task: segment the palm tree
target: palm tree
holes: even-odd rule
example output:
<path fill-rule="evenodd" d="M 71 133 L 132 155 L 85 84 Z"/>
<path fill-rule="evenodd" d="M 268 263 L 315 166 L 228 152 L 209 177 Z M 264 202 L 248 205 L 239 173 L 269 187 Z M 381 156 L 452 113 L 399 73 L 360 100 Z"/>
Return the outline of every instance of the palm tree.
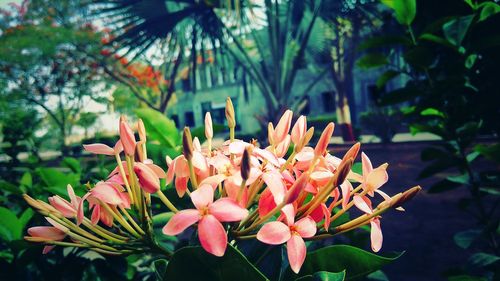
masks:
<path fill-rule="evenodd" d="M 260 119 L 264 124 L 275 119 L 286 107 L 296 109 L 302 100 L 291 99 L 291 92 L 298 70 L 304 66 L 303 60 L 312 30 L 324 0 L 300 1 L 296 0 L 282 1 L 265 0 L 261 5 L 250 1 L 207 1 L 185 0 L 180 1 L 158 0 L 141 1 L 135 0 L 104 0 L 95 2 L 99 6 L 98 14 L 111 20 L 116 36 L 112 42 L 125 50 L 124 54 L 135 57 L 141 55 L 156 42 L 163 40 L 180 40 L 187 43 L 188 49 L 184 51 L 192 63 L 190 70 L 194 75 L 197 70 L 197 55 L 203 55 L 207 49 L 215 53 L 230 54 L 232 60 L 243 69 L 256 85 L 266 101 L 267 111 Z M 313 79 L 313 83 L 317 83 L 319 79 Z"/>

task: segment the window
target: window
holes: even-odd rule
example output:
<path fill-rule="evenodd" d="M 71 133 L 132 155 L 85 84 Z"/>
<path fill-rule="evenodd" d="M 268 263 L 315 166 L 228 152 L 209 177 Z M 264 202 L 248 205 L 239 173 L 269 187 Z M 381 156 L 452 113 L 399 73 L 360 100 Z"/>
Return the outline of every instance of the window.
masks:
<path fill-rule="evenodd" d="M 174 122 L 177 128 L 179 128 L 179 119 L 178 115 L 174 114 L 176 115 L 172 115 L 171 118 Z"/>
<path fill-rule="evenodd" d="M 324 113 L 325 112 L 333 112 L 335 109 L 335 105 L 334 98 L 335 92 L 331 92 L 323 92 L 321 95 L 323 106 Z"/>
<path fill-rule="evenodd" d="M 189 112 L 185 112 L 185 126 L 192 127 L 196 126 L 195 125 L 194 118 L 194 113 L 191 111 L 187 111 Z"/>

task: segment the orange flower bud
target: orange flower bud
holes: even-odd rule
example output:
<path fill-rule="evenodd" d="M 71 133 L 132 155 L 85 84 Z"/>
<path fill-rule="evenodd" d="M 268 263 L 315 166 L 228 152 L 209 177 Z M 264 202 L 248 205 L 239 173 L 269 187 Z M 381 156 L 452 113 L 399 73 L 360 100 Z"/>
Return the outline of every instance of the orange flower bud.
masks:
<path fill-rule="evenodd" d="M 133 132 L 129 125 L 125 121 L 121 121 L 120 124 L 120 139 L 123 146 L 123 148 L 126 154 L 130 156 L 134 155 L 135 151 L 136 143 L 135 137 Z"/>
<path fill-rule="evenodd" d="M 191 133 L 189 127 L 185 127 L 183 133 L 182 143 L 183 145 L 183 154 L 185 158 L 190 162 L 193 156 L 193 145 Z"/>
<path fill-rule="evenodd" d="M 137 162 L 135 163 L 134 164 L 134 171 L 136 174 L 140 185 L 143 190 L 148 193 L 156 193 L 160 188 L 160 181 L 158 177 L 153 170 L 143 163 Z"/>
<path fill-rule="evenodd" d="M 334 123 L 330 122 L 323 131 L 317 144 L 314 151 L 315 156 L 322 156 L 325 152 L 328 146 L 334 130 Z"/>
<path fill-rule="evenodd" d="M 236 127 L 235 113 L 234 109 L 233 104 L 230 97 L 227 97 L 226 102 L 226 104 L 225 113 L 229 128 L 233 128 Z"/>

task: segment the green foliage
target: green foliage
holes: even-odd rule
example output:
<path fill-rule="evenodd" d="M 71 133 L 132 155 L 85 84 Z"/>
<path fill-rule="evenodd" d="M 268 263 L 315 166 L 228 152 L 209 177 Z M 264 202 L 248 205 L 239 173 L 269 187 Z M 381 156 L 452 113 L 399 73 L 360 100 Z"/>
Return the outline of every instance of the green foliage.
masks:
<path fill-rule="evenodd" d="M 346 280 L 353 280 L 367 275 L 372 272 L 376 271 L 400 257 L 402 253 L 386 257 L 379 256 L 352 246 L 344 245 L 336 245 L 327 247 L 308 253 L 305 261 L 299 274 L 299 276 L 304 276 L 311 275 L 318 271 L 337 272 L 341 272 L 345 270 Z M 288 272 L 289 276 L 291 276 L 292 272 Z"/>
<path fill-rule="evenodd" d="M 202 247 L 186 247 L 176 251 L 168 264 L 164 272 L 157 273 L 157 276 L 163 276 L 165 280 L 170 280 L 174 281 L 179 280 L 187 281 L 194 280 L 220 280 L 218 281 L 230 280 L 253 281 L 264 280 L 268 279 L 250 263 L 242 253 L 232 246 L 228 244 L 224 257 L 216 257 L 207 253 Z M 196 270 L 192 270 L 194 265 L 196 265 Z M 160 267 L 162 270 L 164 267 Z"/>
<path fill-rule="evenodd" d="M 175 125 L 175 122 L 159 112 L 152 109 L 146 108 L 138 109 L 135 111 L 138 117 L 142 119 L 144 123 L 146 129 L 148 133 L 148 137 L 154 142 L 156 141 L 164 147 L 170 148 L 174 148 L 180 145 L 181 138 L 179 133 Z"/>
<path fill-rule="evenodd" d="M 415 18 L 416 14 L 416 0 L 382 0 L 382 4 L 383 3 L 395 11 L 395 15 L 398 22 L 403 25 L 407 25 L 407 26 L 411 24 Z"/>
<path fill-rule="evenodd" d="M 309 275 L 301 277 L 302 278 L 297 278 L 296 281 L 343 281 L 345 278 L 345 272 L 333 273 L 331 272 L 322 271 L 312 274 L 314 275 Z"/>
<path fill-rule="evenodd" d="M 389 143 L 402 125 L 403 116 L 400 110 L 389 108 L 377 108 L 373 111 L 365 112 L 360 114 L 360 122 L 363 128 L 371 130 L 383 143 Z"/>
<path fill-rule="evenodd" d="M 388 60 L 386 56 L 382 54 L 375 53 L 371 53 L 363 56 L 357 60 L 356 64 L 359 68 L 366 69 L 375 68 L 383 66 L 387 64 Z"/>

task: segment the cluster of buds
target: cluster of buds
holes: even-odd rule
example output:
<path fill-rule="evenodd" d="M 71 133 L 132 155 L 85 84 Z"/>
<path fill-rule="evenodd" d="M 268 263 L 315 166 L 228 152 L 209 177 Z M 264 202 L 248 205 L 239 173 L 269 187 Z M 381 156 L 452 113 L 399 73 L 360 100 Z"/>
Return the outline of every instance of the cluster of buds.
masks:
<path fill-rule="evenodd" d="M 307 128 L 306 116 L 300 116 L 292 127 L 293 112 L 287 110 L 276 125 L 268 124 L 268 147 L 259 147 L 256 141 L 246 142 L 236 139 L 234 132 L 236 124 L 234 108 L 229 97 L 226 103 L 226 114 L 231 137 L 219 147 L 212 147 L 213 132 L 210 114 L 205 115 L 205 135 L 207 140 L 203 146 L 197 137 L 192 138 L 189 128 L 183 129 L 182 154 L 174 159 L 166 157 L 167 172 L 147 158 L 146 147 L 146 133 L 141 120 L 137 126 L 140 139 L 138 143 L 131 129 L 125 120 L 120 120 L 120 141 L 112 148 L 103 144 L 85 145 L 85 149 L 89 152 L 114 156 L 118 166 L 105 181 L 96 183 L 82 198 L 75 195 L 72 188 L 68 187 L 69 201 L 57 196 L 49 198 L 49 203 L 33 199 L 26 195 L 26 201 L 42 213 L 51 225 L 29 228 L 27 240 L 46 243 L 45 252 L 55 245 L 85 247 L 98 251 L 115 254 L 124 254 L 138 251 L 131 242 L 154 243 L 151 222 L 151 194 L 155 194 L 174 215 L 163 228 L 163 235 L 177 235 L 195 225 L 201 246 L 208 252 L 216 256 L 224 256 L 228 241 L 236 245 L 240 240 L 255 239 L 270 245 L 286 244 L 289 262 L 292 270 L 298 273 L 306 257 L 305 240 L 315 240 L 331 237 L 367 225 L 371 228 L 371 243 L 373 251 L 379 251 L 382 245 L 381 214 L 390 209 L 402 210 L 401 205 L 414 196 L 421 188 L 417 186 L 391 197 L 380 189 L 388 180 L 387 163 L 374 168 L 367 155 L 361 152 L 362 174 L 351 171 L 360 151 L 360 144 L 356 143 L 341 158 L 331 155 L 327 149 L 334 130 L 333 122 L 327 125 L 315 146 L 309 146 L 315 128 Z M 167 185 L 173 183 L 178 197 L 188 196 L 194 208 L 178 210 L 163 193 L 160 184 L 161 177 L 165 179 Z M 360 215 L 342 224 L 332 223 L 353 207 L 360 210 Z M 84 216 L 84 209 L 92 212 L 90 220 Z M 123 151 L 126 162 L 120 159 Z M 378 196 L 379 205 L 373 205 Z"/>

